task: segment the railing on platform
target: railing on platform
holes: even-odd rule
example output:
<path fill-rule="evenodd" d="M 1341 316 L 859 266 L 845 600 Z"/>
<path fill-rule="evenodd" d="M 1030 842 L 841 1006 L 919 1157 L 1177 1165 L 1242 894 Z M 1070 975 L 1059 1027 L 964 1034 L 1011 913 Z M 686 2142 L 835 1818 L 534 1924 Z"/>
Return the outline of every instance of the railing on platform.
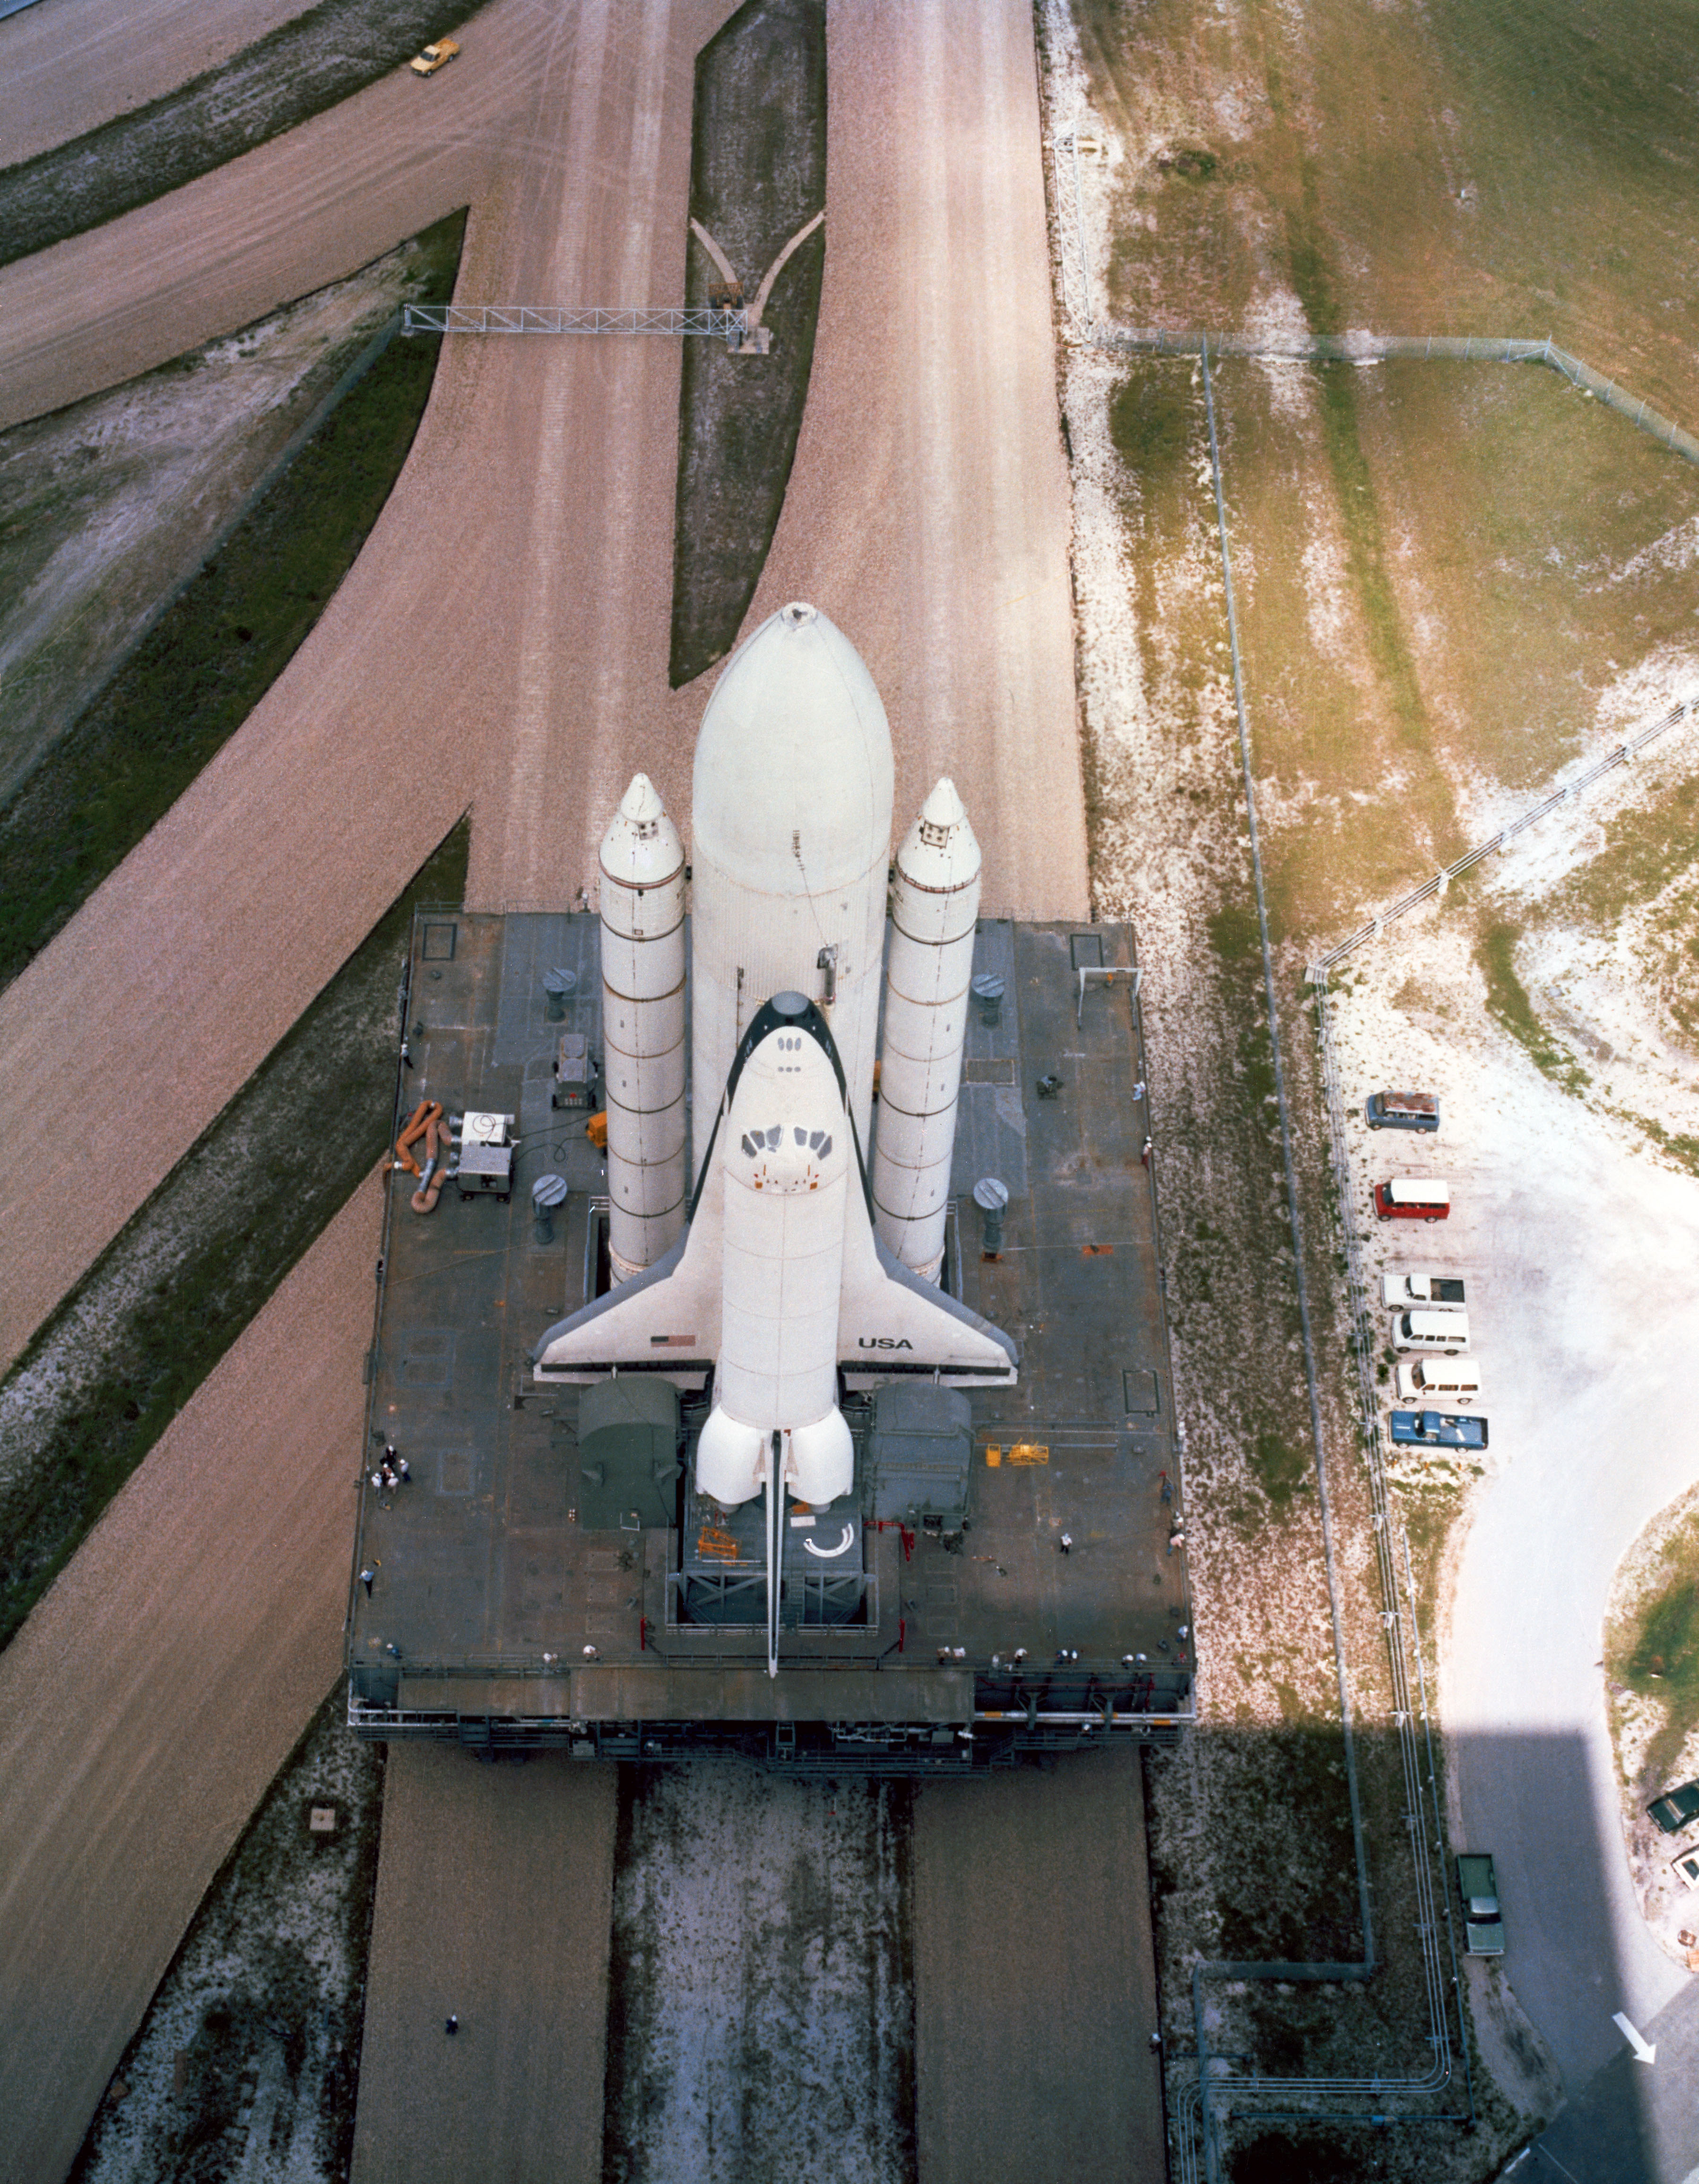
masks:
<path fill-rule="evenodd" d="M 681 309 L 449 304 L 445 305 L 407 304 L 403 308 L 403 334 L 553 334 L 704 336 L 732 341 L 742 338 L 748 327 L 745 310 L 705 307 Z"/>

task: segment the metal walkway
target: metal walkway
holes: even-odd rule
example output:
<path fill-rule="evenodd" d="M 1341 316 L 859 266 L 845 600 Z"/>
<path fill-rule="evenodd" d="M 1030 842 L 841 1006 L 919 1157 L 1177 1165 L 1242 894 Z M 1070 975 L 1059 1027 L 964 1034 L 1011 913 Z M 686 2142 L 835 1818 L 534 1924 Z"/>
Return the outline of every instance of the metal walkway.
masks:
<path fill-rule="evenodd" d="M 446 305 L 408 304 L 403 308 L 403 334 L 638 334 L 715 337 L 735 342 L 748 332 L 745 310 L 709 308 L 678 309 L 450 304 Z"/>

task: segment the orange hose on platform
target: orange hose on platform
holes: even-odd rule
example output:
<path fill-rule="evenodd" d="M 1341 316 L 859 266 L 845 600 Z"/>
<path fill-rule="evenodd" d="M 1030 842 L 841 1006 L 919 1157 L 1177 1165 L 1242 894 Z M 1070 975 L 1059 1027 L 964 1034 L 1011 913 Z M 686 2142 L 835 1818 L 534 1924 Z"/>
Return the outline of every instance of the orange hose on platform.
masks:
<path fill-rule="evenodd" d="M 447 1178 L 448 1134 L 442 1121 L 440 1106 L 429 1118 L 425 1133 L 428 1167 L 437 1161 L 440 1150 L 441 1162 L 427 1186 L 421 1182 L 421 1188 L 413 1195 L 410 1204 L 415 1214 L 426 1215 L 434 1212 Z"/>
<path fill-rule="evenodd" d="M 394 1150 L 394 1168 L 408 1170 L 416 1177 L 421 1172 L 417 1162 L 407 1149 L 426 1134 L 429 1126 L 443 1112 L 441 1104 L 428 1099 L 421 1099 L 412 1117 L 397 1140 Z"/>

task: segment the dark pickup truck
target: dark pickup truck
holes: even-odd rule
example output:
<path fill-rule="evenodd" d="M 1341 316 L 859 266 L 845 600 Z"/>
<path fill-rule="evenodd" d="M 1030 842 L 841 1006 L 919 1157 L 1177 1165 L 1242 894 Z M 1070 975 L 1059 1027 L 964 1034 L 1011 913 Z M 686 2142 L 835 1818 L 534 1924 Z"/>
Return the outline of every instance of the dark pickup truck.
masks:
<path fill-rule="evenodd" d="M 1691 1781 L 1663 1794 L 1647 1807 L 1648 1813 L 1660 1830 L 1669 1836 L 1679 1833 L 1699 1815 L 1699 1781 Z"/>
<path fill-rule="evenodd" d="M 1485 1418 L 1441 1413 L 1436 1411 L 1418 1412 L 1395 1410 L 1390 1413 L 1390 1437 L 1395 1445 L 1485 1451 L 1488 1446 L 1488 1422 Z"/>
<path fill-rule="evenodd" d="M 1497 1956 L 1504 1953 L 1504 1933 L 1496 1887 L 1496 1869 L 1491 1855 L 1484 1853 L 1458 1853 L 1457 1859 L 1457 1877 L 1465 1913 L 1466 1950 L 1469 1955 Z"/>

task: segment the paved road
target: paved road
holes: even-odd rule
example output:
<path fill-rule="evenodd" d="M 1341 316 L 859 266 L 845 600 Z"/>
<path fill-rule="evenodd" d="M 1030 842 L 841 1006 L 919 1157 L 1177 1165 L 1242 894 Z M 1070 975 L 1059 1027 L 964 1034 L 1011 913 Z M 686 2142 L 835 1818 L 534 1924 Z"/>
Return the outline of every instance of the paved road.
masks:
<path fill-rule="evenodd" d="M 1699 1352 L 1699 1304 L 1691 1278 L 1699 1246 L 1699 1184 L 1619 1154 L 1605 1134 L 1576 1128 L 1560 1111 L 1541 1128 L 1544 1089 L 1476 1117 L 1468 1154 L 1448 1156 L 1460 1212 L 1443 1252 L 1481 1274 L 1483 1330 L 1490 1328 L 1490 1421 L 1506 1463 L 1483 1497 L 1462 1556 L 1440 1698 L 1455 1749 L 1460 1837 L 1494 1851 L 1507 1910 L 1508 1975 L 1521 2003 L 1548 2042 L 1572 2094 L 1621 2048 L 1614 2012 L 1645 2024 L 1691 1983 L 1651 1937 L 1636 1908 L 1625 1861 L 1600 1667 L 1603 1614 L 1616 1564 L 1650 1518 L 1691 1484 L 1699 1464 L 1684 1361 Z M 1613 1210 L 1608 1227 L 1591 1217 L 1607 1190 Z M 1541 1147 L 1536 1171 L 1526 1159 L 1532 1132 Z"/>
<path fill-rule="evenodd" d="M 202 0 L 43 0 L 0 23 L 0 164 L 14 164 L 148 102 L 220 63 L 303 9 L 303 0 L 221 0 L 212 8 Z"/>
<path fill-rule="evenodd" d="M 925 1786 L 916 1797 L 914 1845 L 916 2126 L 921 2184 L 1069 2184 L 1083 2176 L 1114 2177 L 1119 2184 L 1162 2184 L 1167 2172 L 1160 2073 L 1147 2042 L 1157 2022 L 1145 1833 L 1137 1758 L 1122 1755 L 1073 1758 L 1050 1773 L 1024 1771 L 979 1784 Z"/>
<path fill-rule="evenodd" d="M 178 1417 L 0 1661 L 0 2173 L 12 2184 L 59 2184 L 92 2111 L 212 1877 L 338 1672 L 366 1341 L 382 1208 L 376 1185 L 363 1187 Z"/>
<path fill-rule="evenodd" d="M 460 2184 L 478 2176 L 512 2184 L 599 2184 L 602 2173 L 604 2046 L 616 1793 L 614 1770 L 557 1755 L 491 1766 L 450 1747 L 390 1746 L 352 2175 L 354 2184 Z M 443 2030 L 450 2011 L 460 2022 L 452 2039 Z"/>
<path fill-rule="evenodd" d="M 1552 2184 L 1561 2177 L 1577 2184 L 1691 2184 L 1699 2168 L 1699 1986 L 1691 1980 L 1671 2003 L 1637 2028 L 1657 2051 L 1651 2065 L 1638 2061 L 1625 2044 L 1576 2095 L 1540 2138 L 1525 2171 L 1525 2184 Z"/>

